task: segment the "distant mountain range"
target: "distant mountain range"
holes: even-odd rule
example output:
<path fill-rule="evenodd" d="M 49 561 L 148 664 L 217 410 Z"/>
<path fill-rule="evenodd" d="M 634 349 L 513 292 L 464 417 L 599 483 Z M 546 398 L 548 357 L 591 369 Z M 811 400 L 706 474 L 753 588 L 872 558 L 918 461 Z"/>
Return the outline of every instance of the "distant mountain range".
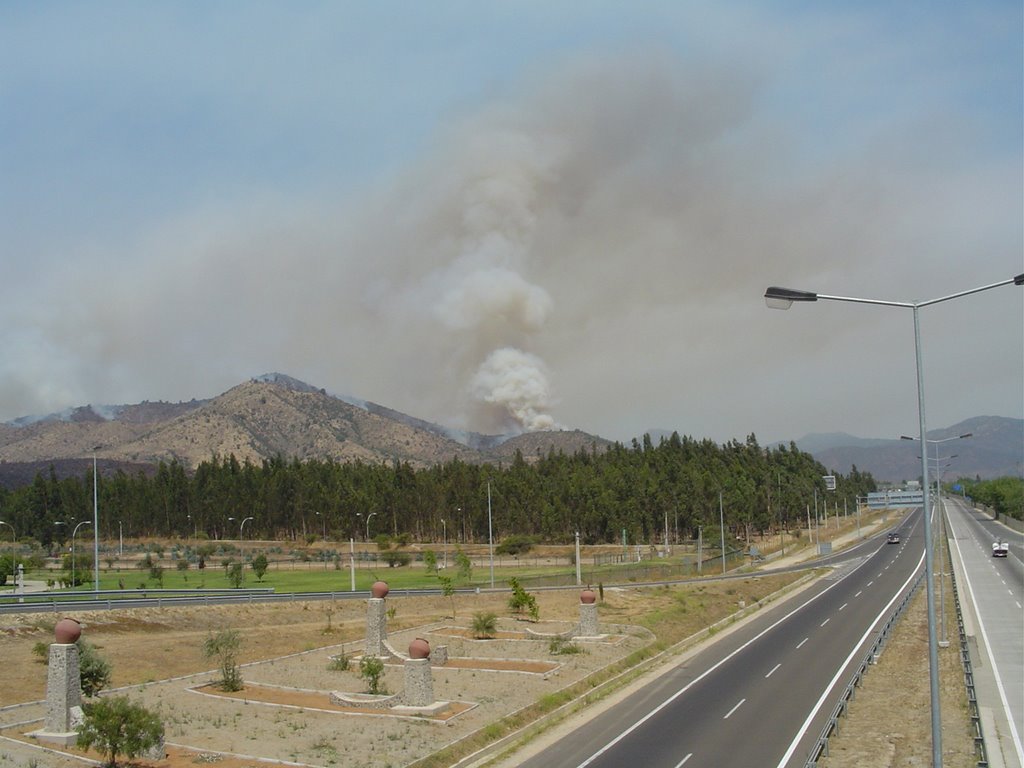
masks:
<path fill-rule="evenodd" d="M 551 450 L 573 453 L 581 449 L 603 451 L 611 442 L 580 431 L 557 431 L 511 435 L 488 435 L 455 431 L 370 402 L 336 396 L 286 375 L 274 373 L 251 379 L 214 398 L 177 403 L 145 402 L 134 405 L 84 406 L 41 417 L 24 417 L 0 425 L 0 484 L 11 486 L 31 481 L 38 471 L 53 467 L 59 476 L 83 473 L 95 454 L 105 473 L 120 468 L 132 471 L 175 459 L 191 469 L 214 455 L 258 462 L 280 454 L 287 459 L 358 460 L 371 463 L 399 461 L 420 467 L 457 459 L 469 462 L 510 462 L 519 451 L 527 460 Z"/>
<path fill-rule="evenodd" d="M 929 431 L 927 435 L 930 473 L 940 467 L 944 478 L 965 477 L 986 479 L 1003 476 L 1024 477 L 1024 420 L 994 416 L 979 416 L 948 427 Z M 922 468 L 919 442 L 899 439 L 864 439 L 841 433 L 810 434 L 796 441 L 798 448 L 811 454 L 826 467 L 846 474 L 854 464 L 859 470 L 870 472 L 877 480 L 897 483 L 920 478 Z M 958 439 L 962 434 L 972 437 Z"/>
<path fill-rule="evenodd" d="M 37 473 L 53 467 L 58 476 L 82 475 L 95 457 L 103 472 L 148 470 L 161 461 L 177 460 L 190 469 L 215 455 L 259 462 L 277 455 L 287 458 L 375 462 L 401 461 L 419 467 L 450 461 L 509 463 L 519 451 L 528 461 L 549 452 L 604 451 L 612 441 L 577 430 L 538 432 L 514 435 L 489 435 L 453 430 L 371 402 L 335 395 L 283 374 L 273 373 L 251 379 L 214 398 L 175 403 L 145 401 L 136 405 L 84 406 L 41 417 L 23 417 L 0 425 L 0 485 L 11 487 L 31 482 Z M 1024 420 L 999 417 L 978 417 L 928 434 L 929 440 L 942 440 L 970 432 L 973 438 L 940 443 L 939 457 L 956 454 L 944 476 L 992 477 L 1024 474 Z M 918 444 L 909 441 L 859 438 L 844 434 L 813 434 L 796 441 L 799 448 L 810 453 L 826 467 L 846 474 L 853 465 L 882 481 L 898 482 L 920 477 Z M 929 444 L 929 455 L 935 456 L 935 444 Z M 664 433 L 651 430 L 654 441 Z"/>

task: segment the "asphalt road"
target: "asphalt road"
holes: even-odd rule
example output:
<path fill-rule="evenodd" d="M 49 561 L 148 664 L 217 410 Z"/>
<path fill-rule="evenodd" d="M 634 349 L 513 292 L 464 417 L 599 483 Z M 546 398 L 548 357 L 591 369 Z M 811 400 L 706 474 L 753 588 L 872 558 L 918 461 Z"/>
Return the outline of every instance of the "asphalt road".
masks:
<path fill-rule="evenodd" d="M 982 721 L 988 751 L 999 748 L 1005 766 L 1024 766 L 1024 635 L 1024 536 L 974 510 L 955 496 L 945 502 L 950 546 L 962 564 L 961 602 L 970 613 L 965 619 L 965 628 L 972 639 L 972 656 L 979 707 L 992 713 L 991 722 Z M 998 538 L 1010 542 L 1010 552 L 1007 558 L 994 558 L 991 554 L 991 543 Z M 997 745 L 993 740 L 997 734 L 999 738 Z"/>
<path fill-rule="evenodd" d="M 924 542 L 918 510 L 899 525 L 904 540 L 898 545 L 886 545 L 883 534 L 845 553 L 845 562 L 826 578 L 788 604 L 770 609 L 737 631 L 726 636 L 683 664 L 665 671 L 663 675 L 522 764 L 534 768 L 563 768 L 639 766 L 646 768 L 699 768 L 728 766 L 802 766 L 856 665 L 864 658 L 876 631 L 923 569 Z"/>

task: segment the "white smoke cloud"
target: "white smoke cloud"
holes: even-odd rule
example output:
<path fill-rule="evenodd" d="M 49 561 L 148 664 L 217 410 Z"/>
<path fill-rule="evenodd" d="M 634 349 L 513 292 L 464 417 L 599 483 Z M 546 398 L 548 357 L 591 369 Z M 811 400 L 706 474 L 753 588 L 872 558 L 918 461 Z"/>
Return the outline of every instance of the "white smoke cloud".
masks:
<path fill-rule="evenodd" d="M 547 412 L 552 405 L 546 365 L 538 357 L 513 348 L 502 348 L 492 352 L 482 364 L 472 379 L 471 386 L 472 394 L 484 402 L 497 406 L 501 412 L 515 421 L 505 425 L 527 431 L 548 430 L 561 428 Z"/>
<path fill-rule="evenodd" d="M 926 296 L 977 283 L 980 265 L 962 255 L 983 250 L 1019 257 L 1020 162 L 973 163 L 962 114 L 929 113 L 921 128 L 866 123 L 873 140 L 828 134 L 806 151 L 812 132 L 787 110 L 764 109 L 774 86 L 771 66 L 739 59 L 694 61 L 646 51 L 552 67 L 514 93 L 444 128 L 421 158 L 355 199 L 239 199 L 164 221 L 136 240 L 82 256 L 40 282 L 46 292 L 11 292 L 0 312 L 0 347 L 37 354 L 0 356 L 0 400 L 16 415 L 84 403 L 208 397 L 261 372 L 278 370 L 338 393 L 369 399 L 451 427 L 482 431 L 556 428 L 560 423 L 621 439 L 658 425 L 725 438 L 743 435 L 771 417 L 782 435 L 804 428 L 762 406 L 765 393 L 807 387 L 797 406 L 804 424 L 832 425 L 837 402 L 862 414 L 861 381 L 835 374 L 864 354 L 864 337 L 892 341 L 870 351 L 876 369 L 897 371 L 914 353 L 886 315 L 832 306 L 806 317 L 766 311 L 760 296 L 771 283 L 868 296 L 906 290 Z M 909 409 L 900 389 L 878 409 L 879 434 Z M 1019 357 L 977 353 L 1008 368 L 988 381 L 1020 381 Z M 950 390 L 979 389 L 969 365 L 949 370 Z M 22 345 L 14 344 L 14 328 L 34 328 Z M 1011 336 L 1001 347 L 1020 349 L 1020 323 Z M 1004 308 L 984 328 L 1006 326 Z"/>

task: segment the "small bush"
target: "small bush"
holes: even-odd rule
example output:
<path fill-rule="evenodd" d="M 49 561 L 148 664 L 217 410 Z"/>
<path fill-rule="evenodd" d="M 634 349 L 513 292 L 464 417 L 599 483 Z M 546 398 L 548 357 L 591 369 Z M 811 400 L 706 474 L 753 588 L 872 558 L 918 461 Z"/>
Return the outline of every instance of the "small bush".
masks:
<path fill-rule="evenodd" d="M 508 602 L 509 607 L 515 614 L 522 614 L 525 610 L 531 618 L 535 621 L 539 619 L 539 607 L 534 596 L 526 592 L 514 576 L 508 582 L 513 591 Z"/>
<path fill-rule="evenodd" d="M 491 612 L 478 612 L 473 615 L 472 628 L 473 634 L 476 639 L 490 639 L 495 636 L 497 624 L 497 616 Z"/>
<path fill-rule="evenodd" d="M 501 541 L 495 549 L 495 553 L 501 555 L 507 554 L 512 555 L 517 555 L 529 552 L 533 547 L 535 543 L 533 537 L 522 535 L 512 535 Z"/>
<path fill-rule="evenodd" d="M 108 697 L 83 705 L 83 723 L 78 733 L 77 746 L 87 749 L 94 746 L 107 757 L 106 766 L 114 767 L 119 753 L 133 759 L 159 744 L 163 740 L 164 727 L 156 715 L 143 707 L 132 703 L 127 697 Z"/>
<path fill-rule="evenodd" d="M 366 681 L 368 686 L 368 693 L 373 694 L 384 694 L 386 691 L 381 682 L 384 671 L 384 665 L 382 660 L 376 657 L 370 656 L 364 656 L 360 661 L 360 677 Z"/>
<path fill-rule="evenodd" d="M 553 655 L 566 655 L 582 653 L 583 649 L 579 645 L 568 640 L 562 637 L 553 637 L 549 643 L 549 652 Z"/>
<path fill-rule="evenodd" d="M 238 667 L 237 656 L 242 639 L 236 630 L 223 630 L 218 633 L 207 638 L 203 646 L 203 653 L 206 658 L 213 658 L 217 659 L 221 675 L 219 683 L 220 688 L 225 691 L 238 691 L 242 689 L 244 684 Z"/>
<path fill-rule="evenodd" d="M 383 558 L 390 568 L 405 566 L 411 562 L 411 553 L 398 551 L 388 551 Z"/>
<path fill-rule="evenodd" d="M 342 652 L 331 658 L 328 664 L 328 670 L 333 671 L 347 671 L 350 669 L 351 663 L 349 658 L 343 649 Z"/>

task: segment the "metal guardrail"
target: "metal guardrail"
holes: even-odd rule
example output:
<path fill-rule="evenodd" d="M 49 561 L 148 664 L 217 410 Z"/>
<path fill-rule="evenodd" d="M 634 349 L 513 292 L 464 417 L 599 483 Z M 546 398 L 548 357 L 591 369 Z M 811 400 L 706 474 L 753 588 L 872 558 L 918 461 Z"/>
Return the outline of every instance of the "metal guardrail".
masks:
<path fill-rule="evenodd" d="M 829 737 L 839 734 L 839 718 L 846 715 L 849 703 L 853 700 L 856 688 L 860 687 L 861 682 L 869 667 L 875 663 L 879 654 L 890 636 L 896 624 L 902 617 L 905 611 L 924 579 L 924 572 L 922 572 L 904 598 L 879 631 L 868 653 L 862 660 L 852 678 L 846 686 L 815 744 L 812 748 L 804 768 L 817 768 L 818 760 L 822 757 L 827 757 L 829 753 Z"/>
<path fill-rule="evenodd" d="M 961 662 L 964 670 L 964 679 L 968 702 L 968 710 L 971 721 L 971 727 L 975 748 L 976 768 L 988 768 L 989 764 L 983 734 L 980 715 L 973 676 L 973 670 L 955 574 L 952 579 L 952 589 L 959 633 Z"/>

